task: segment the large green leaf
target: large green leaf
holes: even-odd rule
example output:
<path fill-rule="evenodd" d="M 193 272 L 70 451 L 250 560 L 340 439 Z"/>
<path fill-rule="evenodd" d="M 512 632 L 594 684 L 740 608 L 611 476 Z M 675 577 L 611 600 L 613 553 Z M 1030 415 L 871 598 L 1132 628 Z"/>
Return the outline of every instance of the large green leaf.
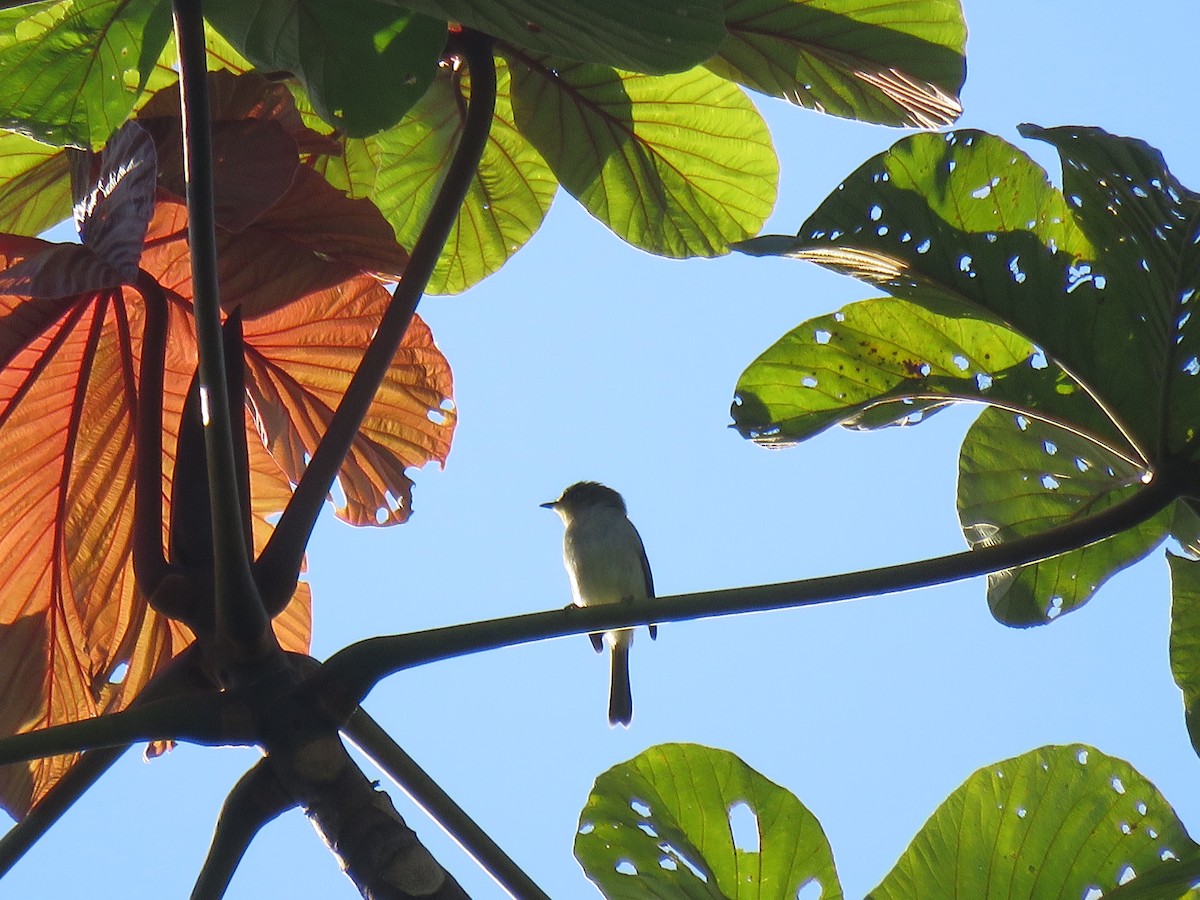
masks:
<path fill-rule="evenodd" d="M 716 73 L 763 92 L 821 112 L 890 125 L 937 127 L 954 121 L 962 112 L 958 97 L 966 72 L 964 51 L 966 28 L 959 0 L 900 0 L 884 3 L 865 3 L 861 0 L 726 0 L 726 26 L 730 33 L 716 57 L 705 64 Z"/>
<path fill-rule="evenodd" d="M 957 506 L 961 525 L 971 546 L 986 546 L 1047 531 L 1054 527 L 1089 517 L 1129 497 L 1143 486 L 1140 468 L 1083 435 L 1037 419 L 997 409 L 986 409 L 968 432 L 960 452 Z M 1172 512 L 1168 509 L 1143 523 L 1107 539 L 1039 563 L 994 573 L 988 577 L 988 604 L 997 619 L 1009 625 L 1026 626 L 1046 623 L 1081 606 L 1115 573 L 1145 556 L 1163 539 L 1171 525 Z"/>
<path fill-rule="evenodd" d="M 699 64 L 714 55 L 726 35 L 720 0 L 674 0 L 668 3 L 648 3 L 638 0 L 413 0 L 405 0 L 399 4 L 442 19 L 457 22 L 532 51 L 648 73 L 679 72 Z"/>
<path fill-rule="evenodd" d="M 126 120 L 152 72 L 170 31 L 170 4 L 157 0 L 64 0 L 0 11 L 0 127 L 27 134 L 49 144 L 99 147 Z"/>
<path fill-rule="evenodd" d="M 609 899 L 658 897 L 748 900 L 794 900 L 802 887 L 815 885 L 824 900 L 839 900 L 843 897 L 829 844 L 817 820 L 791 793 L 763 777 L 730 752 L 689 744 L 666 744 L 653 747 L 598 776 L 582 813 L 574 852 L 588 876 Z"/>
<path fill-rule="evenodd" d="M 1039 359 L 1029 341 L 997 323 L 954 309 L 943 315 L 891 297 L 853 303 L 837 312 L 805 321 L 757 358 L 739 378 L 731 412 L 740 434 L 763 444 L 786 445 L 809 438 L 837 423 L 860 429 L 895 423 L 912 424 L 955 399 L 1001 404 L 1033 413 L 1046 377 L 1058 379 L 1062 390 L 1078 392 L 1060 371 L 1043 375 L 1033 364 Z"/>
<path fill-rule="evenodd" d="M 509 51 L 507 57 L 512 74 L 512 103 L 517 127 L 548 163 L 562 185 L 595 216 L 626 241 L 650 252 L 670 257 L 713 256 L 727 252 L 728 245 L 758 231 L 774 204 L 779 167 L 765 123 L 740 88 L 700 67 L 679 75 L 652 77 L 627 73 L 597 65 L 564 62 Z"/>
<path fill-rule="evenodd" d="M 303 84 L 318 114 L 352 136 L 364 136 L 394 125 L 423 94 L 432 81 L 446 38 L 446 20 L 427 17 L 375 0 L 233 0 L 210 0 L 205 9 L 209 21 L 249 60 L 265 70 L 283 70 L 294 73 Z"/>
<path fill-rule="evenodd" d="M 1195 455 L 1200 414 L 1200 339 L 1188 305 L 1200 284 L 1200 200 L 1171 176 L 1158 153 L 1141 142 L 1090 129 L 1027 129 L 1028 133 L 1055 143 L 1063 158 L 1065 196 L 1049 184 L 1043 171 L 1017 149 L 998 138 L 977 132 L 912 136 L 864 165 L 824 202 L 793 239 L 770 238 L 745 245 L 749 252 L 781 253 L 809 259 L 872 282 L 915 302 L 954 302 L 986 311 L 1032 341 L 1098 399 L 1131 452 L 1145 460 Z"/>
<path fill-rule="evenodd" d="M 869 900 L 938 900 L 956 898 L 979 900 L 1078 900 L 1100 890 L 1107 894 L 1135 874 L 1155 868 L 1164 860 L 1194 858 L 1197 849 L 1173 810 L 1156 788 L 1127 763 L 1085 746 L 1047 746 L 978 770 L 947 798 L 930 818 L 880 885 L 869 894 Z"/>
<path fill-rule="evenodd" d="M 538 229 L 549 208 L 558 184 L 545 162 L 516 129 L 510 98 L 510 75 L 503 60 L 498 60 L 496 105 L 488 142 L 461 210 L 437 264 L 428 288 L 431 293 L 459 293 L 500 268 Z M 439 76 L 429 91 L 399 126 L 369 139 L 366 146 L 378 166 L 372 197 L 396 231 L 398 242 L 412 247 L 428 215 L 462 132 L 464 108 L 457 77 L 447 72 Z M 469 98 L 469 81 L 464 78 L 461 86 Z M 348 146 L 348 165 L 356 159 Z"/>

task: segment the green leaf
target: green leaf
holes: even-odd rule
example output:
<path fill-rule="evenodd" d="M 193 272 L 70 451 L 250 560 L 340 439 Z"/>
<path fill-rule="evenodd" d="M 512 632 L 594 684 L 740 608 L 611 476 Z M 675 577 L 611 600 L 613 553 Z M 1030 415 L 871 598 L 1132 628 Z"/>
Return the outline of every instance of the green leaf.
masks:
<path fill-rule="evenodd" d="M 0 10 L 0 109 L 5 111 L 0 126 L 51 144 L 99 147 L 128 117 L 149 78 L 168 37 L 170 5 L 162 0 L 69 0 Z"/>
<path fill-rule="evenodd" d="M 837 423 L 860 429 L 889 424 L 912 424 L 954 400 L 968 400 L 1031 409 L 1037 402 L 1032 390 L 1043 387 L 1043 378 L 1033 378 L 1034 349 L 1029 341 L 996 323 L 957 310 L 943 316 L 902 300 L 882 298 L 852 304 L 835 313 L 811 319 L 794 329 L 756 359 L 739 378 L 731 412 L 738 432 L 763 444 L 787 445 L 809 438 Z"/>
<path fill-rule="evenodd" d="M 0 232 L 33 236 L 68 218 L 71 213 L 71 197 L 67 159 L 62 150 L 13 132 L 0 132 Z"/>
<path fill-rule="evenodd" d="M 291 71 L 299 78 L 320 117 L 352 136 L 365 136 L 394 125 L 430 86 L 446 39 L 445 21 L 425 17 L 376 0 L 339 0 L 334 4 L 323 0 L 210 0 L 205 9 L 208 19 L 242 55 L 262 69 Z"/>
<path fill-rule="evenodd" d="M 975 900 L 1077 900 L 1102 890 L 1106 897 L 1118 884 L 1171 858 L 1188 859 L 1197 851 L 1176 814 L 1156 788 L 1128 764 L 1086 746 L 1047 746 L 976 771 L 939 806 L 880 885 L 869 894 L 869 900 L 968 898 Z"/>
<path fill-rule="evenodd" d="M 726 0 L 726 25 L 730 33 L 716 57 L 705 64 L 712 71 L 751 88 L 821 112 L 883 124 L 935 128 L 953 122 L 963 111 L 957 97 L 967 74 L 964 53 L 966 29 L 959 0 L 901 0 L 880 4 L 851 0 Z"/>
<path fill-rule="evenodd" d="M 499 269 L 539 228 L 553 199 L 558 184 L 548 166 L 517 130 L 513 120 L 508 66 L 498 59 L 496 106 L 488 141 L 464 203 L 431 278 L 428 291 L 437 295 L 461 292 Z M 425 221 L 459 140 L 464 122 L 458 76 L 445 71 L 400 125 L 368 140 L 369 153 L 379 164 L 372 197 L 395 230 L 399 244 L 412 247 Z M 462 87 L 469 98 L 469 81 L 464 77 Z"/>
<path fill-rule="evenodd" d="M 1171 574 L 1172 600 L 1170 646 L 1171 669 L 1175 681 L 1183 694 L 1186 723 L 1194 750 L 1200 755 L 1200 561 L 1167 553 Z"/>
<path fill-rule="evenodd" d="M 700 67 L 679 75 L 652 77 L 627 73 L 596 65 L 563 62 L 510 51 L 506 54 L 512 74 L 514 114 L 517 127 L 541 154 L 564 187 L 623 240 L 650 252 L 670 257 L 713 256 L 726 253 L 729 244 L 757 232 L 774 205 L 779 168 L 766 125 L 740 88 Z"/>
<path fill-rule="evenodd" d="M 341 155 L 323 155 L 312 160 L 312 168 L 322 173 L 330 184 L 342 191 L 352 199 L 370 198 L 375 190 L 378 162 L 372 153 L 374 137 L 364 139 L 356 138 L 343 140 Z"/>
<path fill-rule="evenodd" d="M 582 813 L 574 852 L 588 876 L 608 898 L 680 897 L 794 900 L 802 886 L 815 885 L 824 900 L 840 900 L 842 894 L 829 844 L 816 818 L 792 794 L 763 777 L 731 753 L 691 744 L 667 744 L 654 747 L 598 776 Z"/>
<path fill-rule="evenodd" d="M 640 0 L 413 0 L 404 0 L 403 5 L 428 15 L 454 21 L 531 51 L 653 74 L 683 71 L 705 61 L 716 52 L 726 34 L 720 0 L 674 0 L 668 3 L 647 3 Z"/>
<path fill-rule="evenodd" d="M 1099 347 L 1093 366 L 1118 365 L 1122 370 L 1107 373 L 1114 406 L 1143 432 L 1157 439 L 1165 428 L 1168 450 L 1200 461 L 1197 426 L 1200 421 L 1200 328 L 1192 320 L 1190 303 L 1200 290 L 1200 196 L 1185 187 L 1170 173 L 1160 152 L 1140 140 L 1113 136 L 1099 129 L 1072 127 L 1046 129 L 1024 124 L 1021 134 L 1054 144 L 1063 162 L 1063 191 L 1080 226 L 1100 254 L 1092 277 L 1106 277 L 1109 287 L 1104 296 L 1113 324 L 1093 341 L 1120 340 L 1123 346 Z"/>
<path fill-rule="evenodd" d="M 985 410 L 967 433 L 960 454 L 958 490 L 959 519 L 969 543 L 977 547 L 1028 536 L 1093 515 L 1125 499 L 1142 487 L 1141 469 L 1081 434 L 1018 414 L 996 409 Z M 1110 576 L 1147 555 L 1163 538 L 1171 524 L 1171 508 L 1141 524 L 1102 541 L 1039 563 L 999 572 L 988 576 L 988 602 L 995 618 L 1015 627 L 1044 624 L 1084 604 Z"/>
<path fill-rule="evenodd" d="M 1065 195 L 1049 185 L 1044 172 L 1019 150 L 996 137 L 973 131 L 909 137 L 861 167 L 815 212 L 788 247 L 775 238 L 750 249 L 809 259 L 879 285 L 893 294 L 919 303 L 954 302 L 986 311 L 1033 342 L 1099 401 L 1113 422 L 1105 442 L 1124 443 L 1130 457 L 1162 462 L 1166 456 L 1197 459 L 1200 415 L 1200 338 L 1188 305 L 1200 287 L 1200 199 L 1173 179 L 1158 153 L 1141 142 L 1083 128 L 1043 130 L 1027 126 L 1025 132 L 1056 144 L 1063 159 Z"/>

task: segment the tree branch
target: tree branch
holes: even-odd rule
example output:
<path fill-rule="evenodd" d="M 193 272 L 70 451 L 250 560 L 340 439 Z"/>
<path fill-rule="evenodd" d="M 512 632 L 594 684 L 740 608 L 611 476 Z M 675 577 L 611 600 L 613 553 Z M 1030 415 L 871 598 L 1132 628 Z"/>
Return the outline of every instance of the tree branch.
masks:
<path fill-rule="evenodd" d="M 145 315 L 138 387 L 135 445 L 135 495 L 133 561 L 136 582 L 143 595 L 151 599 L 170 570 L 163 552 L 162 457 L 162 410 L 165 354 L 167 334 L 167 300 L 161 287 L 146 271 L 139 271 L 136 286 L 143 299 Z M 184 611 L 154 605 L 154 609 L 164 615 L 181 618 Z"/>
<path fill-rule="evenodd" d="M 789 582 L 662 597 L 643 602 L 563 609 L 363 640 L 335 653 L 309 680 L 304 689 L 317 693 L 325 707 L 347 717 L 379 680 L 388 675 L 421 664 L 510 645 L 563 636 L 678 621 L 806 606 L 937 585 L 1041 561 L 1111 537 L 1154 516 L 1190 488 L 1185 472 L 1175 477 L 1160 475 L 1133 496 L 1101 512 L 1036 535 L 940 557 L 861 571 Z"/>
<path fill-rule="evenodd" d="M 72 765 L 33 808 L 0 838 L 0 878 L 7 874 L 23 856 L 99 778 L 103 776 L 131 746 L 126 744 L 86 752 Z"/>
<path fill-rule="evenodd" d="M 320 511 L 374 397 L 393 360 L 462 205 L 487 142 L 494 111 L 496 80 L 491 38 L 468 30 L 461 35 L 465 57 L 471 73 L 471 99 L 462 135 L 434 204 L 415 244 L 402 279 L 344 395 L 293 494 L 255 566 L 268 611 L 276 615 L 291 597 L 307 543 Z"/>
<path fill-rule="evenodd" d="M 215 623 L 218 634 L 250 657 L 257 656 L 272 640 L 269 624 L 253 575 L 243 527 L 243 509 L 249 499 L 240 495 L 240 481 L 234 449 L 233 422 L 228 396 L 221 329 L 213 200 L 212 152 L 202 0 L 173 0 L 176 43 L 179 49 L 182 120 L 192 282 L 211 511 L 214 554 Z"/>
<path fill-rule="evenodd" d="M 207 745 L 254 744 L 256 737 L 246 716 L 238 716 L 234 692 L 226 692 L 168 698 L 137 705 L 122 711 L 0 738 L 0 765 L 24 762 L 36 759 L 108 747 L 123 747 L 140 741 L 178 740 Z"/>
<path fill-rule="evenodd" d="M 344 726 L 343 733 L 459 844 L 497 883 L 513 897 L 522 900 L 550 900 L 537 885 L 446 792 L 400 747 L 382 727 L 359 707 Z"/>
<path fill-rule="evenodd" d="M 224 895 L 238 866 L 250 844 L 261 828 L 284 812 L 295 807 L 296 803 L 279 782 L 268 760 L 263 758 L 241 777 L 227 797 L 220 814 L 209 851 L 191 894 L 191 900 L 220 900 Z"/>

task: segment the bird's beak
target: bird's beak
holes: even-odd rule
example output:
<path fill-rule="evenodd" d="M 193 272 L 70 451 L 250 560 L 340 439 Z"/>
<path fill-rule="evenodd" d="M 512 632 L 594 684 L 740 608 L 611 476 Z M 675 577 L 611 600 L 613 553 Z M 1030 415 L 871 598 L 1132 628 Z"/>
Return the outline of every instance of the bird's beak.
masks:
<path fill-rule="evenodd" d="M 539 504 L 540 508 L 552 509 L 556 509 L 557 505 L 557 501 L 552 501 Z"/>

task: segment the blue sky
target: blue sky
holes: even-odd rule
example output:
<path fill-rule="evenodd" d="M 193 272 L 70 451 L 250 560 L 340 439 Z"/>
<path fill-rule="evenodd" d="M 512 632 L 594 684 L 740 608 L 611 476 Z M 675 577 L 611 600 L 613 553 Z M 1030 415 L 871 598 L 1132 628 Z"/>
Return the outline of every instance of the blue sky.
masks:
<path fill-rule="evenodd" d="M 775 453 L 747 444 L 726 426 L 733 385 L 746 363 L 800 321 L 873 294 L 868 288 L 798 261 L 734 257 L 685 263 L 654 258 L 621 243 L 561 192 L 542 231 L 503 271 L 462 297 L 427 299 L 421 309 L 454 368 L 460 424 L 448 467 L 418 473 L 412 522 L 396 529 L 355 531 L 326 516 L 308 556 L 316 605 L 315 656 L 366 636 L 559 607 L 570 599 L 560 557 L 561 524 L 539 505 L 576 479 L 599 479 L 622 491 L 646 543 L 660 594 L 796 579 L 939 555 L 964 547 L 953 510 L 957 447 L 975 412 L 954 410 L 918 427 L 865 435 L 833 430 L 800 447 Z M 1015 632 L 992 621 L 980 581 L 802 610 L 664 626 L 655 645 L 640 636 L 633 649 L 634 724 L 630 731 L 610 730 L 605 719 L 606 666 L 581 636 L 438 664 L 388 680 L 364 705 L 556 899 L 594 896 L 570 853 L 575 825 L 594 776 L 657 742 L 686 741 L 727 748 L 797 795 L 823 823 L 848 897 L 860 897 L 877 884 L 940 801 L 975 769 L 1044 744 L 1082 742 L 1129 761 L 1165 793 L 1194 835 L 1200 835 L 1200 762 L 1190 748 L 1167 658 L 1169 600 L 1161 551 L 1109 583 L 1087 607 L 1045 628 Z M 1200 32 L 1200 12 L 1178 1 L 964 0 L 970 31 L 963 125 L 1012 139 L 1058 176 L 1050 148 L 1017 138 L 1017 123 L 1097 125 L 1156 145 L 1183 184 L 1200 188 L 1200 160 L 1192 102 L 1194 72 L 1176 37 Z M 256 754 L 185 747 L 149 764 L 132 752 L 0 885 L 0 897 L 187 896 L 225 793 Z M 844 176 L 904 133 L 830 118 L 759 98 L 782 162 L 780 201 L 766 231 L 791 232 Z M 239 871 L 228 897 L 357 897 L 298 812 L 268 826 Z M 423 815 L 398 797 L 402 813 L 474 897 L 502 895 Z"/>

